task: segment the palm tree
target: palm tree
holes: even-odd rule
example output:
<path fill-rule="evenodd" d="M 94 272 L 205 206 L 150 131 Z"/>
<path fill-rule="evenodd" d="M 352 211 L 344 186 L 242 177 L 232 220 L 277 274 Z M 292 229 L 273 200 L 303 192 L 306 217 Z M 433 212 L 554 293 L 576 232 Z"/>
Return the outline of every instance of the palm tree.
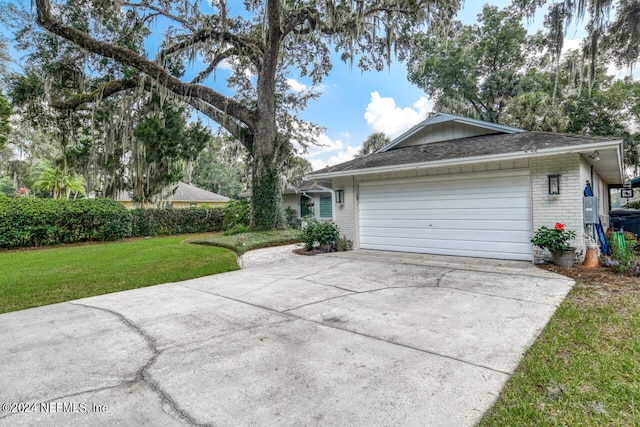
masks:
<path fill-rule="evenodd" d="M 34 184 L 35 188 L 40 188 L 51 192 L 51 196 L 55 199 L 62 198 L 70 198 L 71 193 L 74 192 L 74 199 L 79 194 L 86 196 L 85 182 L 83 177 L 73 174 L 68 170 L 58 166 L 54 168 L 43 163 L 40 167 L 40 172 L 38 178 Z"/>

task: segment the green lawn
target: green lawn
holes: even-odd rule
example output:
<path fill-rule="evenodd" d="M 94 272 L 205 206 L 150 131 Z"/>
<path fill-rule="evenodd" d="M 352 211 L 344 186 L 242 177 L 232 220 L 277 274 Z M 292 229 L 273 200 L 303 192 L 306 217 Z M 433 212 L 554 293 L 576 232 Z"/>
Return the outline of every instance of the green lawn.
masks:
<path fill-rule="evenodd" d="M 609 285 L 596 281 L 578 282 L 559 308 L 542 334 L 525 356 L 514 375 L 501 394 L 497 403 L 485 416 L 479 426 L 640 426 L 640 280 L 627 278 L 623 284 Z"/>
<path fill-rule="evenodd" d="M 184 243 L 186 236 L 156 238 L 34 250 L 0 252 L 0 313 L 72 300 L 80 298 L 204 276 L 239 269 L 235 252 L 222 248 Z"/>

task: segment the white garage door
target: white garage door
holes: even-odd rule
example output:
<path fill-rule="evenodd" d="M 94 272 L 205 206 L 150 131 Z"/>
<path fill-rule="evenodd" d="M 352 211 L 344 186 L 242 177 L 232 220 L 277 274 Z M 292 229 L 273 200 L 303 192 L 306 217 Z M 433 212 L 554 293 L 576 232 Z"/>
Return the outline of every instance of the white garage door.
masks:
<path fill-rule="evenodd" d="M 528 171 L 508 173 L 456 175 L 400 180 L 389 180 L 361 184 L 359 194 L 359 212 L 360 248 L 370 249 L 518 260 L 532 260 L 531 231 L 531 207 L 530 184 Z"/>

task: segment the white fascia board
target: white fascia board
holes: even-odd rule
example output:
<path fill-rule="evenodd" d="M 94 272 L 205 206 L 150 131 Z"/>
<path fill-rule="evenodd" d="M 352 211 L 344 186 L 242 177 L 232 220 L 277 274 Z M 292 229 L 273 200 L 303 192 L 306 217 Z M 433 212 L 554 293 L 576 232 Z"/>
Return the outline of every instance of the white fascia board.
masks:
<path fill-rule="evenodd" d="M 399 165 L 384 166 L 372 168 L 324 173 L 310 176 L 313 179 L 317 179 L 364 175 L 379 173 L 403 171 L 427 168 L 454 166 L 459 166 L 497 161 L 504 161 L 526 159 L 536 157 L 541 157 L 556 154 L 563 154 L 582 153 L 586 151 L 602 149 L 615 147 L 617 152 L 621 152 L 622 140 L 615 140 L 586 144 L 570 147 L 561 147 L 531 151 L 508 153 L 493 155 L 432 161 Z"/>

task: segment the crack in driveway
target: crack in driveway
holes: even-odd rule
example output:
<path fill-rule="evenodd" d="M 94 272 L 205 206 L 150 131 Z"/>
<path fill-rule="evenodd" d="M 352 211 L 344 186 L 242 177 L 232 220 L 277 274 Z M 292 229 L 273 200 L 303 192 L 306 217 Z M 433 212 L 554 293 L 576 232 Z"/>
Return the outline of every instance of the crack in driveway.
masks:
<path fill-rule="evenodd" d="M 153 379 L 147 371 L 150 367 L 154 365 L 162 352 L 157 348 L 157 341 L 138 326 L 121 314 L 110 309 L 73 302 L 69 302 L 69 304 L 102 311 L 110 314 L 116 317 L 126 326 L 144 339 L 148 347 L 152 354 L 145 364 L 136 371 L 134 380 L 125 382 L 124 384 L 132 384 L 140 382 L 144 383 L 161 398 L 162 403 L 167 404 L 180 418 L 193 426 L 211 426 L 211 424 L 205 424 L 199 423 L 176 402 L 167 392 L 163 390 L 159 383 Z M 162 410 L 166 412 L 162 404 Z"/>

